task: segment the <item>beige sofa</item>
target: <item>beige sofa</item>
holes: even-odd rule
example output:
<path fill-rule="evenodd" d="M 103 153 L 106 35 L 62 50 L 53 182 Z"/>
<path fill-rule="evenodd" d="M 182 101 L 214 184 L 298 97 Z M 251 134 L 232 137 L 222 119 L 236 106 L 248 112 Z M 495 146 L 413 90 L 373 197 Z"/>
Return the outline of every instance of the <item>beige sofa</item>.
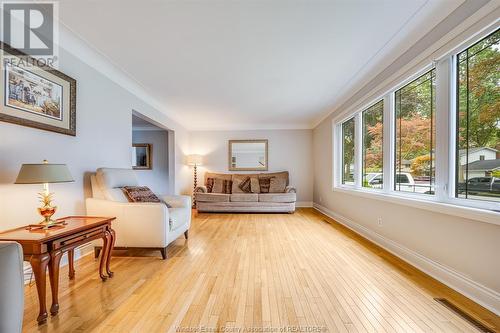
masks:
<path fill-rule="evenodd" d="M 251 174 L 233 174 L 213 173 L 209 172 L 205 173 L 204 186 L 197 186 L 194 194 L 196 202 L 196 207 L 199 212 L 281 212 L 292 213 L 295 211 L 296 195 L 296 189 L 289 185 L 289 175 L 287 171 L 284 172 Z M 248 177 L 251 185 L 250 189 L 246 188 L 247 193 L 241 188 L 242 184 L 248 184 Z M 223 184 L 222 192 L 217 184 L 221 184 L 221 180 Z"/>

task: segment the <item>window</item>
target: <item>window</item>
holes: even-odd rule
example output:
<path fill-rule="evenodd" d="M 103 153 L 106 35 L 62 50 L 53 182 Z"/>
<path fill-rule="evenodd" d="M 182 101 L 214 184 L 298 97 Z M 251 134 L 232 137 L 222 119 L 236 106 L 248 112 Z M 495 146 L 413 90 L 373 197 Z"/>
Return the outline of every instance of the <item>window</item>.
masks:
<path fill-rule="evenodd" d="M 394 189 L 398 191 L 434 194 L 435 170 L 434 160 L 435 142 L 435 70 L 433 69 L 395 92 L 395 173 L 395 180 Z"/>
<path fill-rule="evenodd" d="M 363 129 L 362 127 L 363 143 L 363 158 L 362 162 L 363 178 L 362 186 L 368 188 L 383 188 L 383 112 L 384 106 L 383 101 L 380 101 L 362 112 Z"/>
<path fill-rule="evenodd" d="M 334 188 L 357 192 L 362 196 L 385 196 L 388 201 L 396 197 L 410 203 L 413 199 L 418 207 L 425 201 L 424 206 L 439 210 L 445 207 L 433 205 L 439 203 L 476 208 L 499 212 L 500 196 L 500 29 L 484 28 L 488 33 L 464 46 L 449 42 L 447 54 L 437 54 L 434 64 L 421 62 L 414 78 L 403 83 L 393 82 L 395 88 L 386 90 L 386 82 L 366 94 L 371 97 L 377 91 L 386 91 L 373 98 L 368 105 L 363 98 L 357 103 L 370 106 L 356 109 L 351 115 L 339 114 L 339 121 L 333 123 L 335 152 Z M 485 214 L 481 219 L 489 221 L 494 218 Z M 464 208 L 465 215 L 478 216 Z"/>
<path fill-rule="evenodd" d="M 354 165 L 355 147 L 354 143 L 355 137 L 355 121 L 353 117 L 349 120 L 345 121 L 342 125 L 342 184 L 349 184 L 354 185 Z"/>
<path fill-rule="evenodd" d="M 500 99 L 500 30 L 497 31 L 457 55 L 457 119 L 456 170 L 456 197 L 470 199 L 488 201 L 500 201 Z"/>

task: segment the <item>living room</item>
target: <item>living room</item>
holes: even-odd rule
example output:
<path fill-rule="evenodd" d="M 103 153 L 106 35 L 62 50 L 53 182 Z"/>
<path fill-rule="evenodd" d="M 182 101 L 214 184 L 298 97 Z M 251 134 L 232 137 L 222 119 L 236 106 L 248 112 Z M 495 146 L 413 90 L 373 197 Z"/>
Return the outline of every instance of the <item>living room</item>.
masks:
<path fill-rule="evenodd" d="M 497 0 L 221 1 L 86 1 L 2 2 L 2 65 L 0 123 L 0 332 L 90 332 L 127 331 L 148 332 L 297 331 L 500 332 L 500 110 L 499 106 L 500 6 Z"/>

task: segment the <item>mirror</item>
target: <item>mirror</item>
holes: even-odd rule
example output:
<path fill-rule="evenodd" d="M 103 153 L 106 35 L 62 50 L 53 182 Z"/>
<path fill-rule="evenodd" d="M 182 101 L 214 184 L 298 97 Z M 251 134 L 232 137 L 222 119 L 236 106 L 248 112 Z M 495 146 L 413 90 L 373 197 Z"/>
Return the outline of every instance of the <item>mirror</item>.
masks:
<path fill-rule="evenodd" d="M 140 169 L 145 170 L 152 169 L 152 163 L 151 144 L 142 143 L 140 144 L 132 144 L 132 165 L 133 169 Z"/>
<path fill-rule="evenodd" d="M 229 140 L 229 171 L 268 171 L 268 140 Z"/>

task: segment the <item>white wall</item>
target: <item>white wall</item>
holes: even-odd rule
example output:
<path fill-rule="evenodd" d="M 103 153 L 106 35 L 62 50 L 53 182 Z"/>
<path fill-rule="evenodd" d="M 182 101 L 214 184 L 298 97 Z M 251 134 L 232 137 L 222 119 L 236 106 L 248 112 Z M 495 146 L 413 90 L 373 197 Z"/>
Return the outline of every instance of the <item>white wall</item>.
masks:
<path fill-rule="evenodd" d="M 191 132 L 191 152 L 200 154 L 204 156 L 204 165 L 200 168 L 199 185 L 203 182 L 204 170 L 229 173 L 228 168 L 228 140 L 235 139 L 268 139 L 269 151 L 269 171 L 281 171 L 288 170 L 290 174 L 290 185 L 297 187 L 297 200 L 304 203 L 308 203 L 312 202 L 312 171 L 313 167 L 311 146 L 312 148 L 312 130 L 252 130 L 248 131 L 197 131 Z"/>
<path fill-rule="evenodd" d="M 168 132 L 164 130 L 133 130 L 132 135 L 132 143 L 147 143 L 152 145 L 152 169 L 148 170 L 136 170 L 136 174 L 141 185 L 147 186 L 154 192 L 158 194 L 164 194 L 168 193 L 169 187 L 168 144 Z"/>
<path fill-rule="evenodd" d="M 437 31 L 433 30 L 424 42 L 420 41 L 392 65 L 359 90 L 348 100 L 325 119 L 313 131 L 314 179 L 314 202 L 317 207 L 332 215 L 337 219 L 392 250 L 402 257 L 423 268 L 438 278 L 495 312 L 500 313 L 500 261 L 498 257 L 500 250 L 500 226 L 494 224 L 453 216 L 380 200 L 332 191 L 332 169 L 335 164 L 332 143 L 332 118 L 352 110 L 352 106 L 362 105 L 382 92 L 395 82 L 405 78 L 425 62 L 430 63 L 434 55 L 432 50 L 438 50 L 445 45 L 435 46 L 444 33 L 449 35 L 454 26 L 439 26 Z M 400 71 L 402 64 L 409 64 L 426 51 L 429 57 L 420 59 L 421 63 L 413 63 L 413 68 L 407 66 L 404 71 Z M 498 13 L 498 9 L 496 13 L 487 13 L 493 20 Z M 377 222 L 378 217 L 382 219 L 381 227 Z M 461 35 L 456 32 L 450 35 L 457 36 Z M 455 21 L 456 26 L 463 21 Z M 478 29 L 471 25 L 470 30 Z"/>
<path fill-rule="evenodd" d="M 83 177 L 86 173 L 93 172 L 99 167 L 131 167 L 130 148 L 132 140 L 132 110 L 136 110 L 167 128 L 175 129 L 175 170 L 176 174 L 175 193 L 189 192 L 190 170 L 184 163 L 184 154 L 189 147 L 189 133 L 169 118 L 71 54 L 61 48 L 60 53 L 60 71 L 76 79 L 77 83 L 77 118 L 76 123 L 77 136 L 73 137 L 7 123 L 0 121 L 0 210 L 2 214 L 0 221 L 0 231 L 40 221 L 36 208 L 39 204 L 37 200 L 37 192 L 41 191 L 39 185 L 17 185 L 13 184 L 22 163 L 37 163 L 45 159 L 53 163 L 66 163 L 75 179 L 75 183 L 53 184 L 50 189 L 55 192 L 55 204 L 59 207 L 55 217 L 62 217 L 66 215 L 85 214 L 84 199 L 89 193 L 88 177 Z"/>

